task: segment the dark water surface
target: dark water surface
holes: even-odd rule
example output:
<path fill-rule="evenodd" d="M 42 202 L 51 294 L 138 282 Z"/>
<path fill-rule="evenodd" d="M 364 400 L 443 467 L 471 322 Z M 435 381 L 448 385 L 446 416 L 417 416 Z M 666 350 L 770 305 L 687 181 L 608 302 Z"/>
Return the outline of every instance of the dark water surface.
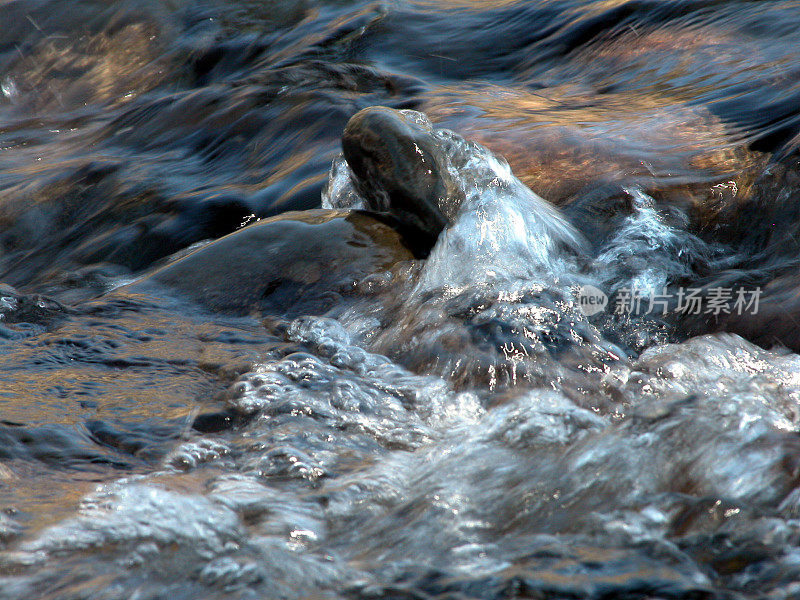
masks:
<path fill-rule="evenodd" d="M 800 3 L 792 1 L 433 1 L 370 3 L 339 1 L 94 1 L 0 0 L 0 598 L 449 598 L 800 598 L 800 217 Z M 346 164 L 338 160 L 342 131 L 351 115 L 372 104 L 424 112 L 431 121 L 483 146 L 438 131 L 462 205 L 426 260 L 415 260 L 376 225 L 273 222 L 274 242 L 238 248 L 261 266 L 240 271 L 230 245 L 209 246 L 215 269 L 184 261 L 184 287 L 222 289 L 211 304 L 196 301 L 204 293 L 165 293 L 137 279 L 205 242 L 285 212 L 359 205 Z M 621 290 L 727 286 L 763 290 L 759 314 L 663 318 L 580 313 L 575 290 L 588 282 L 618 299 Z M 270 300 L 254 312 L 235 302 L 251 296 Z M 343 246 L 369 259 L 335 260 Z M 368 237 L 350 245 L 351 226 Z"/>

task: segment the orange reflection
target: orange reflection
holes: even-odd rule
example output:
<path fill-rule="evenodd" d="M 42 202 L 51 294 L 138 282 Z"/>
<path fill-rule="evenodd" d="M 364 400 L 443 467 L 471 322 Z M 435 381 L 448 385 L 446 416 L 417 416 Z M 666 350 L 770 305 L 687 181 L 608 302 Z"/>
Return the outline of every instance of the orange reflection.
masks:
<path fill-rule="evenodd" d="M 639 182 L 648 187 L 663 187 L 673 185 L 696 185 L 701 197 L 716 183 L 735 178 L 741 191 L 751 182 L 765 158 L 748 150 L 743 140 L 705 109 L 688 106 L 672 98 L 657 94 L 598 94 L 593 90 L 567 85 L 534 91 L 521 87 L 506 87 L 474 83 L 445 87 L 427 96 L 423 108 L 435 121 L 485 145 L 506 158 L 517 176 L 536 192 L 552 202 L 559 203 L 586 186 L 605 181 Z"/>

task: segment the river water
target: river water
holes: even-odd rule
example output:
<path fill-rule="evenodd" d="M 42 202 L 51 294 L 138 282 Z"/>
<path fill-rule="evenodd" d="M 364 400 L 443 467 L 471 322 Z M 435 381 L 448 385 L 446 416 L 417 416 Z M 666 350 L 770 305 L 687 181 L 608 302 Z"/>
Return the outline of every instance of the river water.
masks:
<path fill-rule="evenodd" d="M 254 598 L 398 599 L 613 598 L 799 598 L 800 590 L 800 278 L 797 274 L 800 225 L 800 2 L 723 0 L 583 1 L 454 0 L 369 3 L 334 0 L 244 1 L 0 0 L 0 599 Z M 461 202 L 427 258 L 404 256 L 363 278 L 332 273 L 324 311 L 296 299 L 271 302 L 269 313 L 214 311 L 180 294 L 158 295 L 128 284 L 208 241 L 288 211 L 363 206 L 340 152 L 341 132 L 352 114 L 375 104 L 405 111 L 406 118 L 431 129 Z M 715 288 L 760 298 L 744 310 L 708 311 Z M 679 310 L 681 293 L 699 289 L 704 301 L 700 315 Z M 587 288 L 605 295 L 609 304 L 591 315 L 580 301 Z M 231 303 L 258 283 L 231 272 Z M 653 294 L 668 297 L 669 315 L 644 310 Z M 643 296 L 640 310 L 616 310 L 633 291 Z M 265 266 L 287 260 L 272 244 L 263 251 Z"/>

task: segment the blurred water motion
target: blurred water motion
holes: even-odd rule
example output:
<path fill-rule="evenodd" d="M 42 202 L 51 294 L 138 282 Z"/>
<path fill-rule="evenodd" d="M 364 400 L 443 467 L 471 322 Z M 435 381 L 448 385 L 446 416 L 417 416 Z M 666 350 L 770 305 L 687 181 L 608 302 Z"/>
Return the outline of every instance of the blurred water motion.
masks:
<path fill-rule="evenodd" d="M 243 1 L 0 0 L 0 598 L 617 598 L 794 598 L 799 592 L 800 358 L 779 344 L 800 345 L 796 238 L 800 224 L 800 9 L 796 2 L 523 0 L 374 3 L 343 0 Z M 333 308 L 321 314 L 231 314 L 211 313 L 180 296 L 155 297 L 126 284 L 209 241 L 286 211 L 350 205 L 359 199 L 339 154 L 341 133 L 351 115 L 372 104 L 419 111 L 463 137 L 437 132 L 464 205 L 426 261 L 407 259 L 361 280 L 334 272 Z M 766 294 L 758 316 L 681 321 L 579 313 L 574 291 L 586 282 L 612 292 L 626 286 L 761 286 Z"/>

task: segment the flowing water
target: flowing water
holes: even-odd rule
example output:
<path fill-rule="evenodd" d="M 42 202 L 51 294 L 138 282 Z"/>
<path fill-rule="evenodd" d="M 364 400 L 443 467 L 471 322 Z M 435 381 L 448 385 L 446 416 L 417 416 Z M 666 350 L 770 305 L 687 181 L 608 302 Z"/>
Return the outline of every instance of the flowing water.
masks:
<path fill-rule="evenodd" d="M 0 0 L 0 599 L 284 598 L 376 599 L 635 598 L 800 598 L 800 380 L 800 241 L 800 2 L 718 0 L 455 0 L 367 3 L 344 0 L 144 0 Z M 248 224 L 290 211 L 367 206 L 339 150 L 342 131 L 351 115 L 372 104 L 396 108 L 435 139 L 457 207 L 428 257 L 418 259 L 376 242 L 394 260 L 366 276 L 353 277 L 342 264 L 328 273 L 311 251 L 296 265 L 297 249 L 274 242 L 251 260 L 304 280 L 306 287 L 280 289 L 267 312 L 211 310 L 188 295 L 155 293 L 135 282 L 156 268 Z M 717 288 L 761 296 L 758 308 L 683 315 L 673 302 L 687 287 L 699 290 L 707 309 Z M 194 281 L 224 277 L 232 306 L 260 283 L 233 270 L 188 273 Z M 587 288 L 606 295 L 606 308 L 588 312 L 580 299 Z M 638 310 L 616 310 L 632 291 L 645 297 Z M 648 298 L 661 294 L 670 313 L 646 310 Z M 324 282 L 324 304 L 303 302 Z M 277 221 L 276 236 L 292 236 L 291 221 Z"/>

